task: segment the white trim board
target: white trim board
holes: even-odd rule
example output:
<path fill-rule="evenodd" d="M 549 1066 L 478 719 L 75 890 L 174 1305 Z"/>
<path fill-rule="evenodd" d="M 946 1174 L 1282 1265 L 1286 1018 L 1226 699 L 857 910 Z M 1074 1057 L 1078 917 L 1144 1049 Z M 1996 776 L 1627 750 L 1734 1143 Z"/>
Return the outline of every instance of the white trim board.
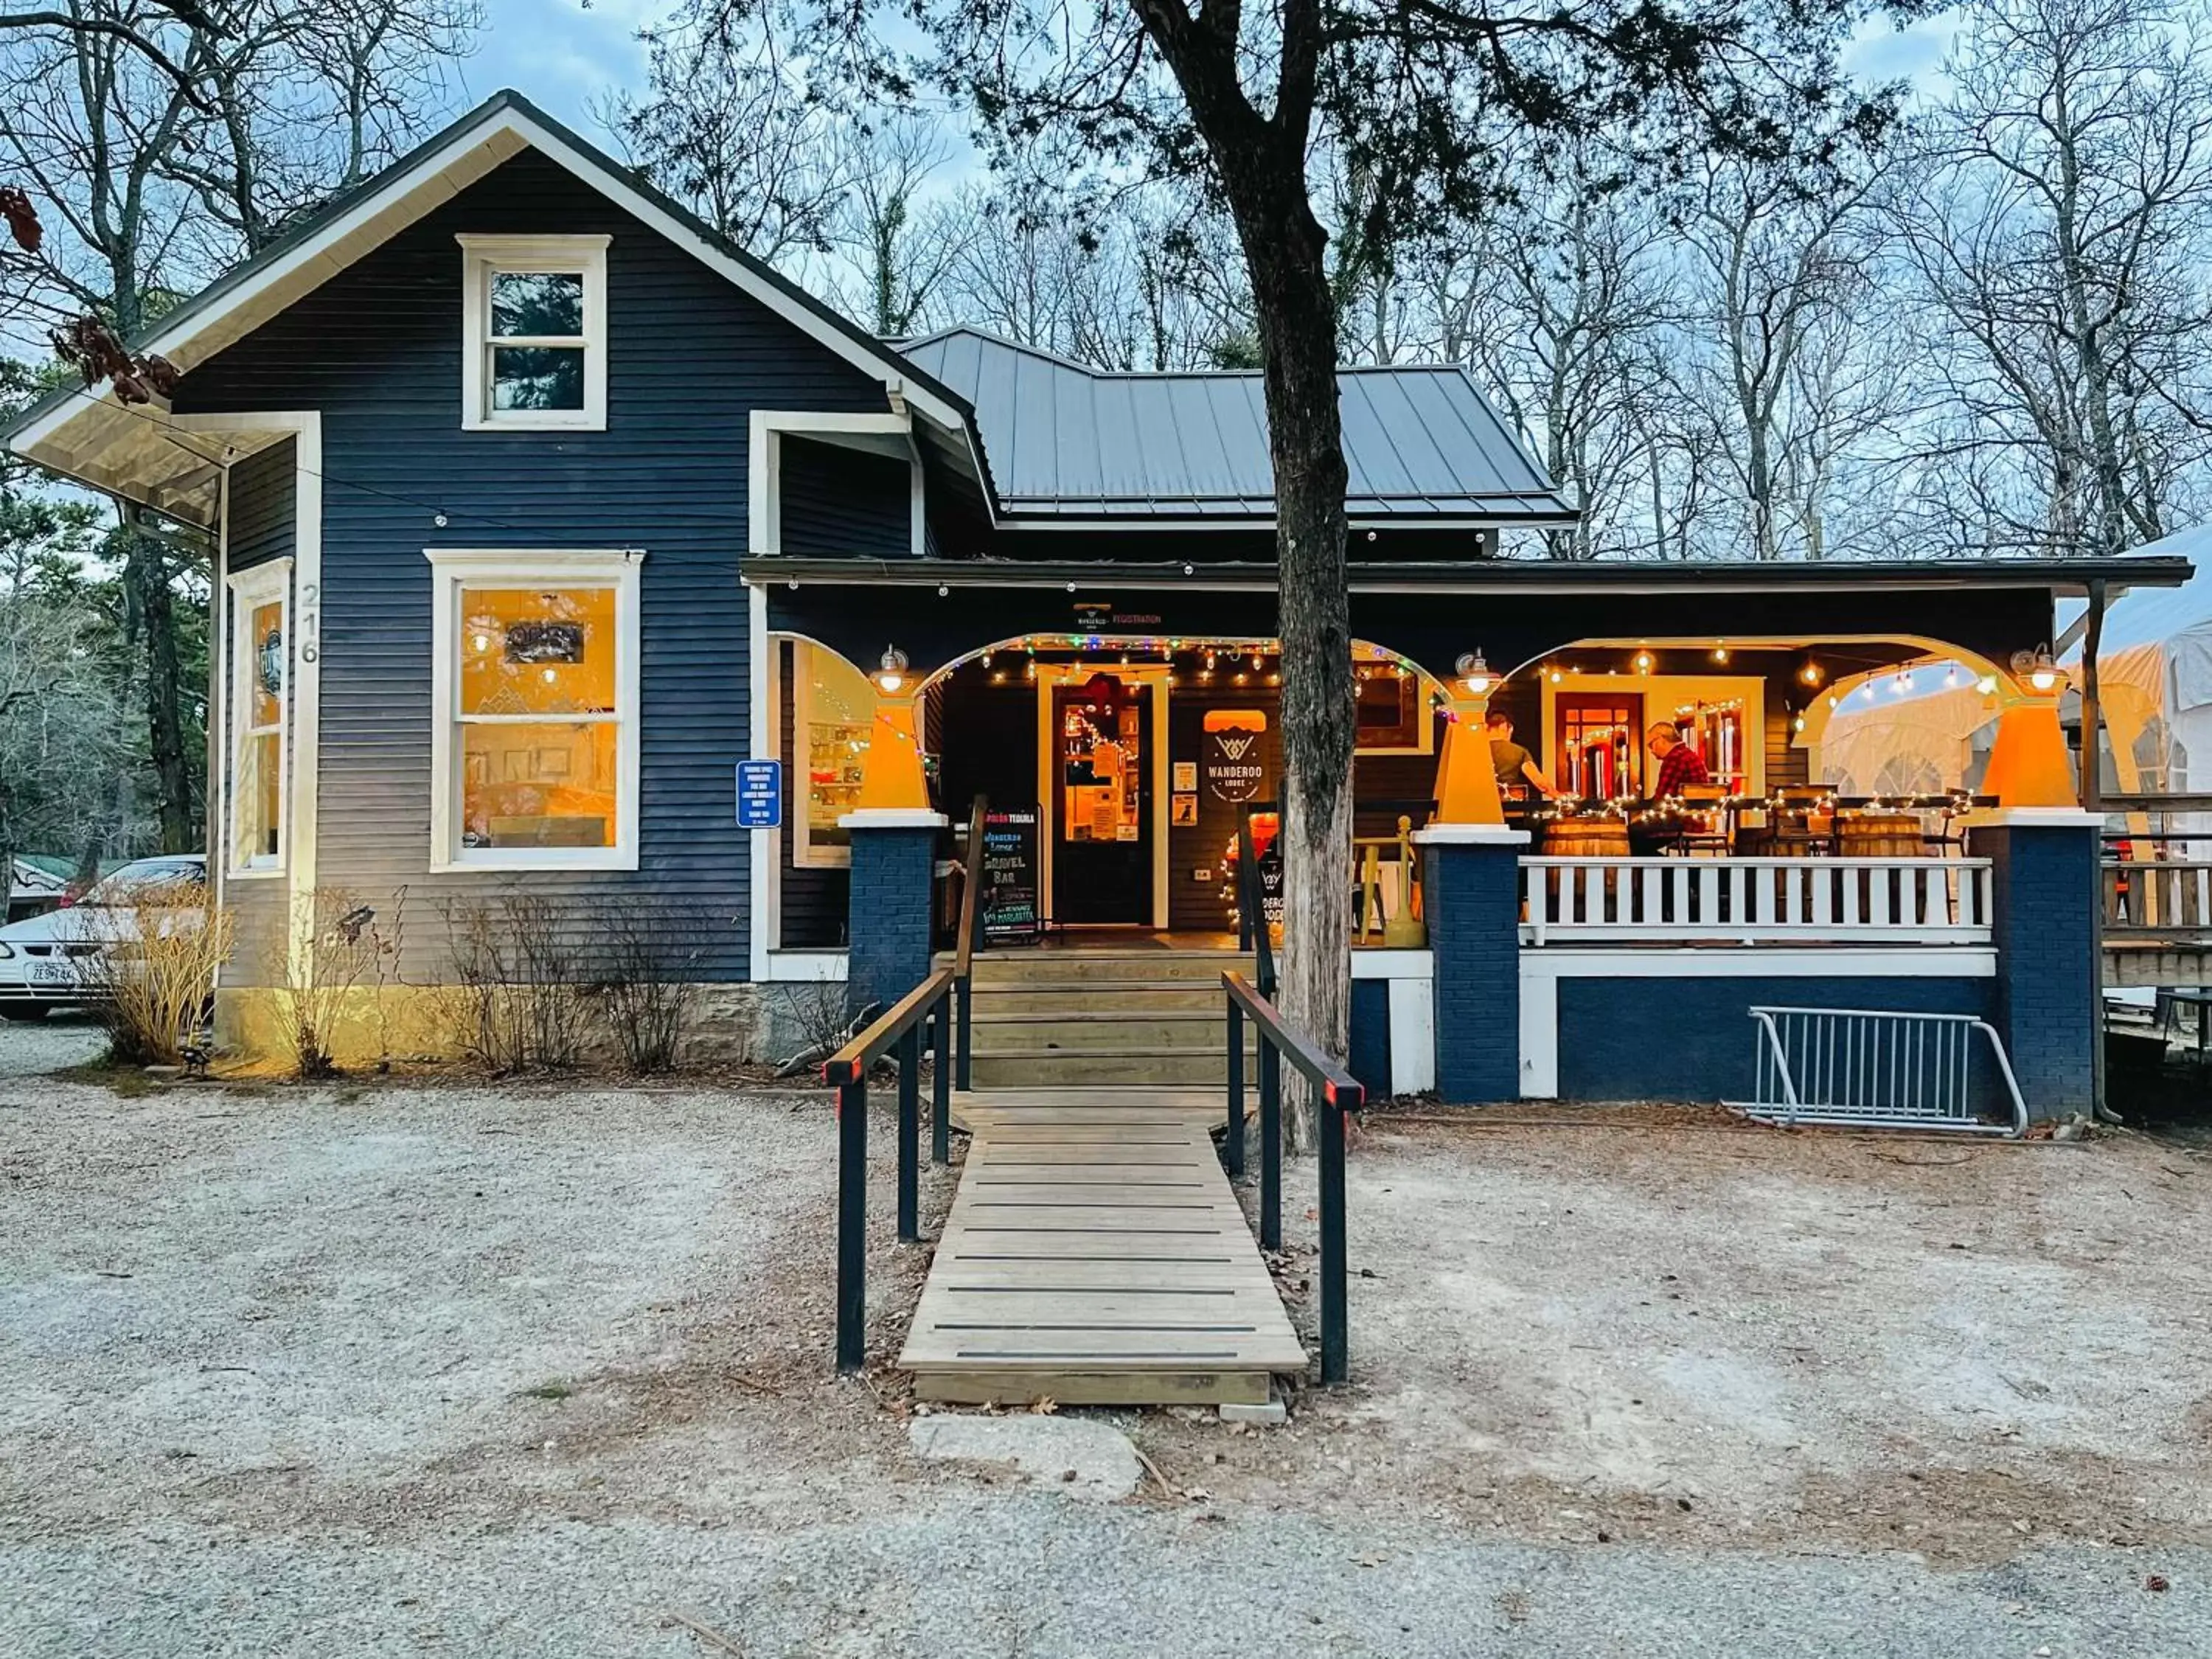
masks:
<path fill-rule="evenodd" d="M 1906 948 L 1816 947 L 1799 949 L 1583 949 L 1559 947 L 1521 951 L 1518 964 L 1520 1097 L 1531 1099 L 1556 1099 L 1559 1091 L 1559 983 L 1562 978 L 1714 979 L 1847 977 L 1876 979 L 1918 978 L 1995 978 L 1997 952 L 1990 946 L 1920 946 Z"/>
<path fill-rule="evenodd" d="M 322 598 L 322 443 L 319 410 L 295 410 L 173 416 L 170 422 L 180 430 L 223 434 L 262 433 L 291 437 L 295 447 L 293 582 L 289 625 L 293 635 L 286 858 L 291 927 L 288 945 L 288 971 L 293 984 L 306 984 L 313 957 L 313 896 L 317 883 Z M 224 719 L 227 712 L 228 666 L 219 650 L 211 651 L 210 720 Z M 209 780 L 212 822 L 228 830 L 228 800 L 214 800 L 228 771 L 226 766 Z M 223 465 L 226 503 L 230 468 L 261 445 L 249 451 L 226 454 Z M 210 847 L 210 867 L 228 864 L 228 848 L 218 859 Z M 227 642 L 227 627 L 216 633 Z M 224 557 L 227 575 L 227 523 Z"/>

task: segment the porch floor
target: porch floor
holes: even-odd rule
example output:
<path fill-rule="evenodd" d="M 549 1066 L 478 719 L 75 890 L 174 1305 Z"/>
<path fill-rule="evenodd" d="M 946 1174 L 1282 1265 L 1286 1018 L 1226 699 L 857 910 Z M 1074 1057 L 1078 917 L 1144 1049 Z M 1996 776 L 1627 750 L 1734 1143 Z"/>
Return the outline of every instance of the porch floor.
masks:
<path fill-rule="evenodd" d="M 971 1091 L 956 1100 L 956 1118 L 971 1131 L 967 1162 L 898 1364 L 914 1374 L 918 1395 L 936 1401 L 1140 1404 L 1264 1402 L 1273 1373 L 1302 1371 L 1307 1360 L 1212 1143 L 1209 1126 L 1221 1103 L 1213 1091 L 1068 1090 Z"/>

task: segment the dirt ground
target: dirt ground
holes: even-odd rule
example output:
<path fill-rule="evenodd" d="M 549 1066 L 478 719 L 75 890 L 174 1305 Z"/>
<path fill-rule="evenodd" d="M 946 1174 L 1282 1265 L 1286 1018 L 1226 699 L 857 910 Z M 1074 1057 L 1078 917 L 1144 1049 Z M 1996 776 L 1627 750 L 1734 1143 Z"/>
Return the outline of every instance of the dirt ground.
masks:
<path fill-rule="evenodd" d="M 860 1387 L 831 1376 L 833 1125 L 820 1094 L 562 1086 L 166 1087 L 133 1097 L 43 1073 L 82 1054 L 85 1033 L 0 1031 L 0 1593 L 57 1595 L 88 1559 L 181 1540 L 261 1549 L 322 1538 L 422 1551 L 558 1528 L 733 1529 L 756 1538 L 970 1501 L 1006 1484 L 988 1468 L 921 1464 L 908 1452 L 903 1379 L 880 1368 Z M 1242 1432 L 1194 1413 L 1111 1413 L 1160 1472 L 1131 1503 L 1182 1522 L 1301 1519 L 1441 1529 L 1453 1537 L 1701 1551 L 1897 1552 L 1960 1569 L 2053 1547 L 2200 1546 L 2212 1540 L 2212 1283 L 2203 1273 L 2212 1160 L 2132 1137 L 2040 1147 L 1829 1139 L 1681 1120 L 1583 1115 L 1571 1127 L 1372 1122 L 1354 1150 L 1351 1188 L 1352 1385 L 1296 1393 L 1288 1428 Z M 877 1135 L 872 1352 L 890 1355 L 927 1258 L 890 1240 L 889 1136 Z M 1309 1171 L 1296 1172 L 1282 1279 L 1310 1331 Z M 924 1217 L 942 1214 L 950 1179 L 932 1175 Z"/>

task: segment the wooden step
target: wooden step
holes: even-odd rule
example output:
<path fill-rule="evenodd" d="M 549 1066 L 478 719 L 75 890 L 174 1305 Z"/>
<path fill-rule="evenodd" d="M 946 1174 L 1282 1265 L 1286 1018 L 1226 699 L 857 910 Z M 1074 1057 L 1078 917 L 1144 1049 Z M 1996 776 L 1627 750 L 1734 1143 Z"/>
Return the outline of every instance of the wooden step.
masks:
<path fill-rule="evenodd" d="M 1094 983 L 1103 981 L 1185 981 L 1218 984 L 1220 974 L 1249 959 L 1233 952 L 1157 950 L 1100 951 L 1042 949 L 975 956 L 970 967 L 975 988 L 1017 988 L 1059 983 Z"/>
<path fill-rule="evenodd" d="M 973 1052 L 977 1054 L 1048 1049 L 1080 1050 L 1133 1049 L 1183 1052 L 1212 1048 L 1227 1053 L 1227 1026 L 1221 1012 L 1208 1011 L 1144 1012 L 1125 1015 L 1117 1012 L 987 1012 L 978 1007 L 972 1020 Z M 1257 1052 L 1257 1033 L 1248 1021 L 1243 1038 L 1248 1052 Z"/>
<path fill-rule="evenodd" d="M 1088 1008 L 1120 1012 L 1209 1012 L 1219 1018 L 1225 1012 L 1224 995 L 1218 981 L 1144 980 L 1140 981 L 1052 981 L 1011 986 L 975 986 L 973 1004 L 975 1013 L 1043 1012 Z"/>
<path fill-rule="evenodd" d="M 1225 1087 L 1228 1072 L 1226 1050 L 1134 1048 L 1078 1049 L 1031 1048 L 988 1054 L 977 1050 L 971 1057 L 971 1079 L 977 1089 L 1062 1088 L 1104 1085 L 1204 1089 Z"/>

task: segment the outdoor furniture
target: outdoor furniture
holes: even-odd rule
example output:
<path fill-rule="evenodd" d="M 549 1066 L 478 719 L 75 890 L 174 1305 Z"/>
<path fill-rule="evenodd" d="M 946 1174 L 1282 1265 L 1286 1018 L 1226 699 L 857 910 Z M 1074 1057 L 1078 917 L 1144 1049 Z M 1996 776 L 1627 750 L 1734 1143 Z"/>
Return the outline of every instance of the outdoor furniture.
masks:
<path fill-rule="evenodd" d="M 1683 787 L 1680 794 L 1684 809 L 1683 823 L 1672 845 L 1685 855 L 1709 854 L 1725 857 L 1731 849 L 1731 810 L 1728 792 L 1717 785 L 1689 785 Z"/>

